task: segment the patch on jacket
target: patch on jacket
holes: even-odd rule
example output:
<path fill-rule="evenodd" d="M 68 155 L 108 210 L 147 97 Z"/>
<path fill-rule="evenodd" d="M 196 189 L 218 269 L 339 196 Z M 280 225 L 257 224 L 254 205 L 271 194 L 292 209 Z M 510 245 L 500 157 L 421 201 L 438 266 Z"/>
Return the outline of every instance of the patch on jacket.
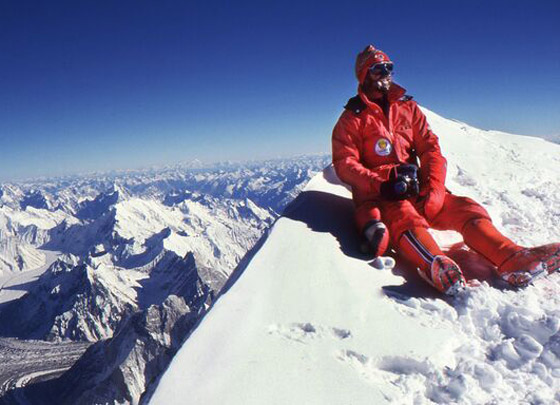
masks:
<path fill-rule="evenodd" d="M 387 156 L 391 153 L 392 149 L 392 146 L 388 139 L 382 138 L 376 142 L 375 147 L 375 151 L 377 155 L 382 156 Z"/>
<path fill-rule="evenodd" d="M 409 95 L 406 95 L 406 94 L 400 98 L 399 101 L 404 102 L 405 102 L 409 101 L 413 99 L 413 96 Z"/>
<path fill-rule="evenodd" d="M 347 103 L 344 107 L 347 110 L 349 110 L 357 114 L 361 113 L 365 108 L 366 110 L 366 105 L 361 99 L 358 95 L 354 97 L 349 99 Z"/>

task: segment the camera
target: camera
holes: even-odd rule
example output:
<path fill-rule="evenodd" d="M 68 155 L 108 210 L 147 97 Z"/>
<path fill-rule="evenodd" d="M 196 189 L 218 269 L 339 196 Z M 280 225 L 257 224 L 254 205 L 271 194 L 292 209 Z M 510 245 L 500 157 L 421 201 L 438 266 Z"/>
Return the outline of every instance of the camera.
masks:
<path fill-rule="evenodd" d="M 411 164 L 403 164 L 396 167 L 395 171 L 392 178 L 381 184 L 381 196 L 387 200 L 403 200 L 418 195 L 419 191 L 418 172 L 418 166 Z"/>

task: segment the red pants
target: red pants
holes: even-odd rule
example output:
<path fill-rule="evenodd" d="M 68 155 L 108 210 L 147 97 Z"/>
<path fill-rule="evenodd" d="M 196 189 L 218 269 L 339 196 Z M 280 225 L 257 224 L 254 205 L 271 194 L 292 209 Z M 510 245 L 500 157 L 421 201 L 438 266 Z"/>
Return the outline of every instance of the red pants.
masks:
<path fill-rule="evenodd" d="M 447 193 L 444 201 L 443 208 L 436 217 L 429 221 L 420 214 L 418 205 L 408 200 L 398 201 L 366 202 L 358 206 L 356 210 L 356 220 L 361 232 L 364 225 L 373 220 L 380 220 L 384 222 L 388 230 L 393 245 L 404 259 L 415 266 L 421 274 L 428 274 L 435 257 L 444 254 L 426 228 L 433 228 L 439 230 L 453 230 L 461 233 L 465 242 L 469 247 L 485 257 L 496 266 L 500 266 L 513 255 L 524 249 L 507 238 L 494 227 L 486 210 L 472 199 Z"/>
<path fill-rule="evenodd" d="M 388 228 L 393 245 L 397 246 L 401 236 L 405 231 L 417 228 L 433 228 L 439 230 L 454 230 L 461 233 L 466 224 L 475 219 L 490 219 L 489 215 L 483 207 L 470 198 L 457 196 L 447 192 L 443 207 L 439 214 L 430 222 L 419 213 L 417 205 L 410 200 L 396 201 L 368 201 L 356 207 L 355 217 L 360 233 L 370 220 L 382 220 Z"/>

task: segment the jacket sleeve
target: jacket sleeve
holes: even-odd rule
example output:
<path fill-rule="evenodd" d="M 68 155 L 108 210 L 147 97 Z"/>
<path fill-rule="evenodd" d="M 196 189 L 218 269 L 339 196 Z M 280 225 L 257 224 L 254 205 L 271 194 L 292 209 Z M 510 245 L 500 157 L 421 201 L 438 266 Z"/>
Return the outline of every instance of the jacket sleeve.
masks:
<path fill-rule="evenodd" d="M 332 155 L 334 168 L 339 178 L 353 188 L 374 196 L 379 194 L 380 184 L 388 178 L 392 165 L 388 166 L 381 166 L 372 170 L 366 167 L 361 163 L 360 156 L 360 150 L 361 138 L 359 120 L 351 111 L 345 111 L 341 116 L 334 128 L 332 136 Z"/>
<path fill-rule="evenodd" d="M 444 188 L 446 175 L 447 165 L 446 159 L 442 156 L 438 138 L 432 131 L 427 121 L 426 117 L 414 101 L 412 122 L 413 120 L 414 141 L 416 152 L 420 162 L 420 185 L 421 187 L 420 194 L 423 195 L 433 188 Z"/>

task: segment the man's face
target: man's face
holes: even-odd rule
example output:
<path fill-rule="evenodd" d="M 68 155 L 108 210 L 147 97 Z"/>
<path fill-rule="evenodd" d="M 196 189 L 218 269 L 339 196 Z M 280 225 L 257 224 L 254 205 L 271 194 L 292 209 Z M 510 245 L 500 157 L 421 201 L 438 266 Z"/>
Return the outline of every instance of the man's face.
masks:
<path fill-rule="evenodd" d="M 383 94 L 387 93 L 392 83 L 392 64 L 388 63 L 384 63 L 380 64 L 377 64 L 368 70 L 368 73 L 364 82 L 364 87 L 366 91 Z"/>

